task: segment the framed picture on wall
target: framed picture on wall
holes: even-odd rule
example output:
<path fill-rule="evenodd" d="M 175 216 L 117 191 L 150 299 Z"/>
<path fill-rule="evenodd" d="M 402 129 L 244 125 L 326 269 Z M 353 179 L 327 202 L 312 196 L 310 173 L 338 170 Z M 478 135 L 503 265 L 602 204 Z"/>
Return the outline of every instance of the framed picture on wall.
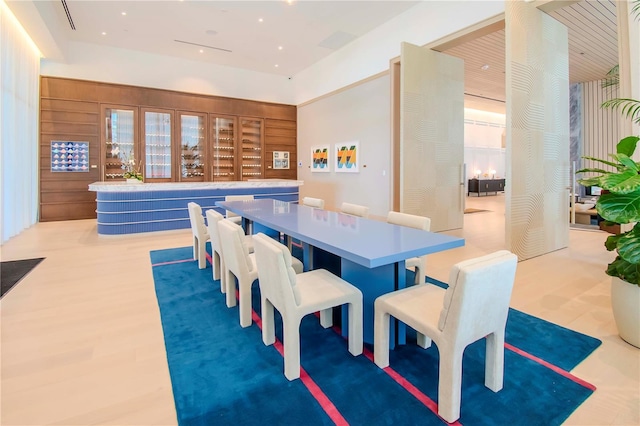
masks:
<path fill-rule="evenodd" d="M 322 146 L 317 146 L 311 147 L 311 172 L 331 172 L 330 151 L 330 145 L 324 145 Z"/>
<path fill-rule="evenodd" d="M 359 141 L 350 141 L 352 142 L 337 143 L 334 150 L 335 158 L 336 172 L 347 173 L 359 173 Z"/>
<path fill-rule="evenodd" d="M 285 151 L 273 151 L 273 169 L 278 169 L 280 170 L 285 169 L 289 169 L 289 152 Z"/>

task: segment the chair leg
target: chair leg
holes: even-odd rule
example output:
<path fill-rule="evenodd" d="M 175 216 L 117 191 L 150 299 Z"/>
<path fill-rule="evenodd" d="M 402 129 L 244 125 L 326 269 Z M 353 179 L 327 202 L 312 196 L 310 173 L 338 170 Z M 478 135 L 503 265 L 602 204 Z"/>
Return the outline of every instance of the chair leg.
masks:
<path fill-rule="evenodd" d="M 245 328 L 251 326 L 252 322 L 252 318 L 251 314 L 252 308 L 251 293 L 252 283 L 240 282 L 240 280 L 238 284 L 239 290 L 239 309 L 240 323 L 241 327 Z"/>
<path fill-rule="evenodd" d="M 262 326 L 262 339 L 264 344 L 268 346 L 275 343 L 274 308 L 273 304 L 265 297 L 261 297 L 261 304 Z"/>
<path fill-rule="evenodd" d="M 460 416 L 461 393 L 463 349 L 458 351 L 439 347 L 440 356 L 439 369 L 438 398 L 438 414 L 445 420 L 450 423 L 456 421 Z"/>
<path fill-rule="evenodd" d="M 236 282 L 234 274 L 231 271 L 227 270 L 225 271 L 226 291 L 226 303 L 227 307 L 232 307 L 236 306 Z"/>
<path fill-rule="evenodd" d="M 283 316 L 283 320 L 284 372 L 285 377 L 289 380 L 294 380 L 300 378 L 300 335 L 299 331 L 300 323 L 300 318 L 286 318 Z"/>
<path fill-rule="evenodd" d="M 227 272 L 225 270 L 225 266 L 223 257 L 220 257 L 220 277 L 221 293 L 226 293 Z"/>
<path fill-rule="evenodd" d="M 206 241 L 200 241 L 198 238 L 198 263 L 199 269 L 205 269 L 207 260 L 206 259 Z"/>
<path fill-rule="evenodd" d="M 390 316 L 388 312 L 384 311 L 381 304 L 375 302 L 374 311 L 374 363 L 380 368 L 384 368 L 389 366 L 389 332 Z"/>
<path fill-rule="evenodd" d="M 198 254 L 199 256 L 198 247 L 198 240 L 196 236 L 194 234 L 192 237 L 193 252 L 193 256 L 194 260 L 198 260 Z"/>
<path fill-rule="evenodd" d="M 333 308 L 327 308 L 329 309 L 321 310 L 320 313 L 320 323 L 323 328 L 328 328 L 332 327 L 333 323 Z"/>
<path fill-rule="evenodd" d="M 490 334 L 486 337 L 485 373 L 485 386 L 495 392 L 500 391 L 503 387 L 504 361 L 504 329 Z"/>
<path fill-rule="evenodd" d="M 425 335 L 419 332 L 417 332 L 417 345 L 422 348 L 426 349 L 430 347 L 432 343 L 431 339 Z"/>
<path fill-rule="evenodd" d="M 421 265 L 415 268 L 415 276 L 414 283 L 415 285 L 420 284 L 424 284 L 426 280 L 425 268 L 424 265 Z"/>
<path fill-rule="evenodd" d="M 219 280 L 221 276 L 221 258 L 220 254 L 216 251 L 212 249 L 212 272 L 213 280 Z"/>
<path fill-rule="evenodd" d="M 355 356 L 362 354 L 363 350 L 363 319 L 362 304 L 361 299 L 349 303 L 348 308 L 348 347 L 351 354 Z"/>

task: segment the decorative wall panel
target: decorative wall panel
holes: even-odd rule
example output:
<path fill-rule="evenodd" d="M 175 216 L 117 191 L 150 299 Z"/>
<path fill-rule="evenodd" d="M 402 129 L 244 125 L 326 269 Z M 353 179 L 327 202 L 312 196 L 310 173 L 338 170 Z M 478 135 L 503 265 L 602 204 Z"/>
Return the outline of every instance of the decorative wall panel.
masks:
<path fill-rule="evenodd" d="M 439 231 L 462 228 L 463 224 L 464 193 L 464 72 L 463 61 L 457 58 L 402 42 L 401 62 L 400 123 L 400 210 L 406 213 L 431 217 L 431 231 Z"/>
<path fill-rule="evenodd" d="M 568 246 L 569 212 L 569 88 L 568 65 L 568 35 L 566 27 L 527 2 L 505 2 L 507 117 L 507 160 L 506 235 L 508 248 L 524 260 Z"/>

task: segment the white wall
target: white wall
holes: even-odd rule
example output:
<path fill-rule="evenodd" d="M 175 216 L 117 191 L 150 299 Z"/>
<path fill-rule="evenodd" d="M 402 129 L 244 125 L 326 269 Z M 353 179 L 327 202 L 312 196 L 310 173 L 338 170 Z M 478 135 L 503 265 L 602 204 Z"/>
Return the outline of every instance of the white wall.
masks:
<path fill-rule="evenodd" d="M 343 201 L 369 206 L 371 215 L 386 216 L 390 205 L 390 94 L 390 78 L 387 74 L 338 93 L 298 108 L 298 157 L 299 161 L 298 178 L 304 181 L 304 185 L 300 188 L 300 197 L 308 196 L 325 199 L 325 209 L 338 210 Z M 359 141 L 360 173 L 336 173 L 334 150 L 334 144 L 349 141 Z M 311 172 L 311 147 L 329 145 L 332 153 L 330 157 L 331 173 Z"/>
<path fill-rule="evenodd" d="M 481 111 L 470 109 L 465 109 L 464 159 L 466 168 L 466 173 L 468 178 L 475 177 L 475 170 L 481 170 L 480 177 L 491 177 L 490 170 L 496 170 L 495 178 L 504 178 L 506 169 L 506 158 L 504 145 L 506 116 L 503 114 Z"/>

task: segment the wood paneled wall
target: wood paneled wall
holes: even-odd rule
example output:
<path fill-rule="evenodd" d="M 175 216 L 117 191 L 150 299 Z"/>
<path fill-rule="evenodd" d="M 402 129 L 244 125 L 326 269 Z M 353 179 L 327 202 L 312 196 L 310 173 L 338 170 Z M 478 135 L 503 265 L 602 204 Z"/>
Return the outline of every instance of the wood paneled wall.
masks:
<path fill-rule="evenodd" d="M 95 193 L 88 191 L 88 184 L 101 180 L 102 160 L 100 146 L 100 112 L 102 104 L 111 104 L 159 108 L 195 112 L 261 118 L 265 120 L 265 133 L 264 178 L 297 179 L 296 106 L 186 93 L 166 90 L 42 76 L 41 80 L 40 109 L 40 221 L 49 221 L 96 218 Z M 51 172 L 51 141 L 80 141 L 89 143 L 90 168 L 88 172 Z M 272 151 L 288 151 L 290 155 L 290 170 L 273 170 L 272 165 Z"/>

